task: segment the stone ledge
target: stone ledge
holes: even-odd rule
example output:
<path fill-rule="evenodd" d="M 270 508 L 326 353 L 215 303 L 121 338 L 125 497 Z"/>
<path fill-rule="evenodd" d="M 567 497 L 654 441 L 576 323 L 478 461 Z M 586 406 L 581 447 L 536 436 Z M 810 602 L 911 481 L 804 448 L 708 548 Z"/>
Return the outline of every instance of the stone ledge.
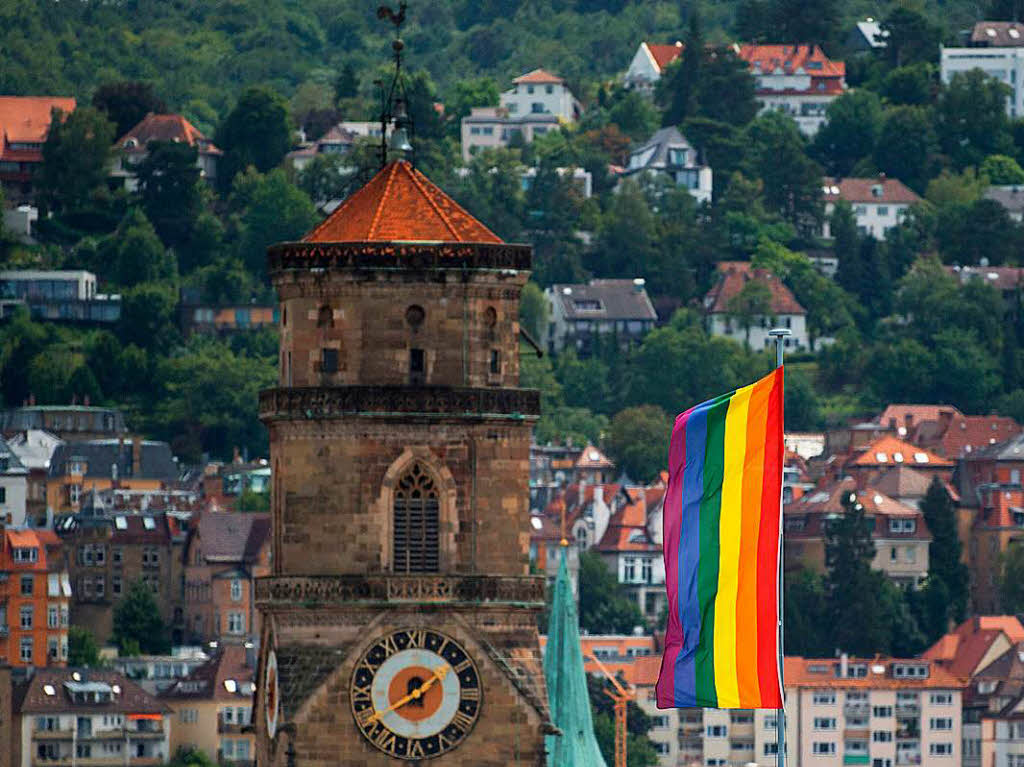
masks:
<path fill-rule="evenodd" d="M 540 392 L 532 389 L 387 386 L 340 386 L 336 387 L 293 387 L 269 389 L 260 392 L 259 411 L 261 420 L 308 420 L 349 416 L 385 417 L 391 416 L 435 418 L 452 417 L 470 417 L 484 419 L 526 420 L 538 417 L 540 413 Z"/>
<path fill-rule="evenodd" d="M 256 579 L 256 602 L 258 607 L 273 609 L 363 603 L 387 605 L 412 604 L 466 603 L 542 607 L 545 603 L 545 578 L 541 576 L 425 575 L 383 575 L 296 576 L 269 576 Z"/>
<path fill-rule="evenodd" d="M 377 243 L 355 242 L 321 243 L 292 242 L 271 246 L 267 252 L 268 271 L 272 274 L 293 269 L 344 269 L 355 270 L 394 269 L 417 271 L 437 269 L 506 269 L 525 272 L 531 268 L 532 252 L 531 246 L 503 243 L 468 243 L 448 242 L 426 243 Z"/>

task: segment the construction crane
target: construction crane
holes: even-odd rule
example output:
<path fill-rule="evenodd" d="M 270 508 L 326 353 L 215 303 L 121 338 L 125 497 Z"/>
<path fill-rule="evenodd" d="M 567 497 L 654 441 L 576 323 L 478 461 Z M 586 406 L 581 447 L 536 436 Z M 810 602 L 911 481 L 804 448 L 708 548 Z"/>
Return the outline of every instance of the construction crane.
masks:
<path fill-rule="evenodd" d="M 592 652 L 587 652 L 588 657 L 593 660 L 601 671 L 614 687 L 614 691 L 606 689 L 604 691 L 612 700 L 614 704 L 615 724 L 615 767 L 627 767 L 627 712 L 628 702 L 635 699 L 635 689 L 630 685 L 627 691 Z"/>

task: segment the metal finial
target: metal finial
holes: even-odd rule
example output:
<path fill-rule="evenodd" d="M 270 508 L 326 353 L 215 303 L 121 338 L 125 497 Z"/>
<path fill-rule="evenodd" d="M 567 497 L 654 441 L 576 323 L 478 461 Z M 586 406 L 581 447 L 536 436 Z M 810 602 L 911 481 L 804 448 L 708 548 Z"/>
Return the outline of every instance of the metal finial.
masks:
<path fill-rule="evenodd" d="M 380 6 L 377 10 L 378 19 L 391 21 L 395 28 L 395 38 L 392 42 L 394 73 L 389 85 L 386 90 L 382 82 L 380 86 L 382 99 L 380 159 L 382 167 L 387 164 L 389 151 L 400 155 L 411 156 L 413 148 L 410 138 L 413 126 L 406 112 L 407 96 L 401 68 L 404 44 L 400 36 L 400 29 L 406 18 L 407 3 L 403 0 L 399 4 L 397 11 L 388 6 Z M 389 141 L 388 130 L 393 124 L 393 133 Z"/>

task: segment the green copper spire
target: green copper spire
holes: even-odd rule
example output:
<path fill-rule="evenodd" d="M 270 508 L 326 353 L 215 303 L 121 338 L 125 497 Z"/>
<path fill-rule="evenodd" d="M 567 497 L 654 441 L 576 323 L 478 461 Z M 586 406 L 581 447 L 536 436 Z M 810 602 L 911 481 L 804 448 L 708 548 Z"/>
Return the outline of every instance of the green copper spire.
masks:
<path fill-rule="evenodd" d="M 561 730 L 562 736 L 546 736 L 547 767 L 607 767 L 595 738 L 580 640 L 576 604 L 567 568 L 566 548 L 563 544 L 559 570 L 555 583 L 544 662 L 544 667 L 552 722 Z"/>

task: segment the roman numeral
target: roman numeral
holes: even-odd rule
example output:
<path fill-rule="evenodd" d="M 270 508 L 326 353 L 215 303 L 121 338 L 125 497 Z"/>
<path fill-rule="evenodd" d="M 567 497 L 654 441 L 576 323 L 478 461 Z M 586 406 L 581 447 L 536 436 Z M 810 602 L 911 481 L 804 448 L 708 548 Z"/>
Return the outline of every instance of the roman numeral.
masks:
<path fill-rule="evenodd" d="M 365 730 L 367 726 L 369 726 L 376 713 L 373 707 L 371 706 L 360 710 L 355 713 L 355 717 L 360 728 Z"/>
<path fill-rule="evenodd" d="M 412 647 L 424 647 L 426 644 L 426 631 L 421 629 L 408 630 L 409 646 Z"/>
<path fill-rule="evenodd" d="M 455 744 L 455 740 L 449 740 L 443 732 L 438 733 L 439 747 L 441 751 L 446 750 L 450 748 Z"/>
<path fill-rule="evenodd" d="M 352 698 L 354 703 L 371 703 L 371 688 L 368 684 L 367 686 L 354 688 L 352 692 Z"/>
<path fill-rule="evenodd" d="M 463 700 L 480 701 L 480 690 L 476 687 L 463 687 L 461 690 L 461 697 Z"/>
<path fill-rule="evenodd" d="M 380 726 L 369 736 L 374 745 L 383 750 L 391 750 L 394 744 L 396 735 L 383 726 Z"/>
<path fill-rule="evenodd" d="M 409 753 L 407 754 L 411 757 L 425 757 L 425 753 L 422 745 L 420 741 L 414 740 L 410 742 Z"/>
<path fill-rule="evenodd" d="M 379 666 L 372 663 L 368 658 L 363 658 L 357 667 L 357 671 L 366 671 L 372 678 L 375 674 Z"/>
<path fill-rule="evenodd" d="M 388 658 L 400 650 L 399 649 L 395 641 L 394 636 L 386 636 L 379 643 Z"/>
<path fill-rule="evenodd" d="M 455 714 L 451 722 L 451 725 L 456 727 L 464 733 L 468 731 L 472 726 L 473 720 L 470 716 L 459 710 Z"/>
<path fill-rule="evenodd" d="M 467 658 L 454 667 L 455 673 L 460 673 L 465 670 L 471 668 L 472 665 L 470 660 Z"/>

